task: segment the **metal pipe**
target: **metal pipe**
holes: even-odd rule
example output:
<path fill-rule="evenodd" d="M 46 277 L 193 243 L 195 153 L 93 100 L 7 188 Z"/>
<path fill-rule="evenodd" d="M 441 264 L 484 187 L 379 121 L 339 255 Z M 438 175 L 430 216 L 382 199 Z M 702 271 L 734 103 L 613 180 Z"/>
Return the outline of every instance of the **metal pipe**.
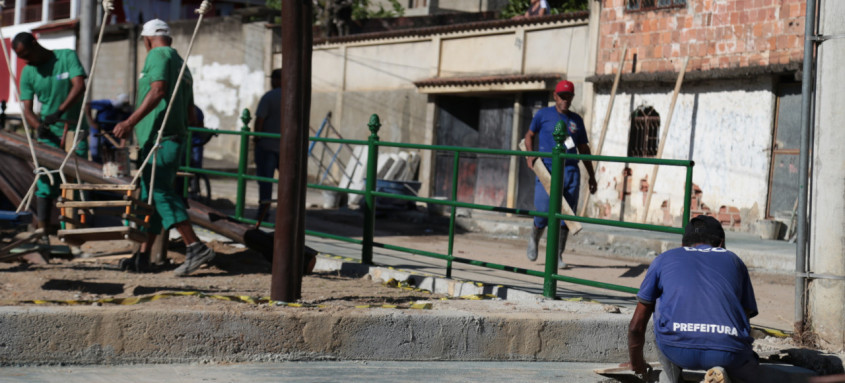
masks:
<path fill-rule="evenodd" d="M 804 51 L 802 74 L 801 138 L 800 143 L 799 168 L 799 181 L 797 237 L 795 271 L 796 269 L 795 286 L 794 326 L 797 333 L 803 332 L 804 328 L 806 307 L 805 294 L 807 281 L 805 276 L 808 241 L 807 235 L 808 229 L 808 203 L 809 195 L 808 191 L 809 179 L 812 114 L 814 79 L 814 69 L 816 17 L 816 10 L 817 0 L 807 0 L 806 5 Z"/>
<path fill-rule="evenodd" d="M 302 170 L 307 162 L 307 136 L 309 121 L 309 113 L 304 109 L 310 106 L 310 72 L 307 68 L 310 62 L 310 21 L 311 1 L 283 0 L 282 24 L 282 88 L 280 141 L 278 202 L 277 207 L 271 285 L 271 299 L 281 301 L 293 302 L 301 298 L 302 256 L 304 248 L 304 204 L 299 201 L 304 198 L 305 178 Z"/>

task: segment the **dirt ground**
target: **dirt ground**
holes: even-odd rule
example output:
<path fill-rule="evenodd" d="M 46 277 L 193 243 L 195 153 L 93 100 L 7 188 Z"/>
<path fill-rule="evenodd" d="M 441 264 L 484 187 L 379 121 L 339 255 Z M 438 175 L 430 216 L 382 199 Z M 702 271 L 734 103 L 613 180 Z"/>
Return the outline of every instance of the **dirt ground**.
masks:
<path fill-rule="evenodd" d="M 118 269 L 119 260 L 128 256 L 133 244 L 128 241 L 93 242 L 83 245 L 82 250 L 90 254 L 126 251 L 126 254 L 101 257 L 77 258 L 72 260 L 54 259 L 44 265 L 15 262 L 0 263 L 0 305 L 30 305 L 33 300 L 65 301 L 70 300 L 95 301 L 110 298 L 143 297 L 172 292 L 199 292 L 209 295 L 268 297 L 271 282 L 270 265 L 260 254 L 236 245 L 214 241 L 209 243 L 218 255 L 213 264 L 204 267 L 187 277 L 174 277 L 171 271 L 184 260 L 184 246 L 173 240 L 168 256 L 173 263 L 159 267 L 157 272 L 140 274 L 124 272 Z M 342 276 L 336 273 L 318 273 L 304 277 L 300 303 L 307 305 L 320 305 L 327 309 L 367 305 L 393 305 L 406 306 L 418 300 L 439 299 L 441 295 L 386 286 L 380 282 L 374 282 L 367 276 Z M 204 307 L 215 306 L 225 307 L 246 304 L 198 296 L 181 296 L 141 303 L 150 306 L 181 306 L 197 304 Z"/>

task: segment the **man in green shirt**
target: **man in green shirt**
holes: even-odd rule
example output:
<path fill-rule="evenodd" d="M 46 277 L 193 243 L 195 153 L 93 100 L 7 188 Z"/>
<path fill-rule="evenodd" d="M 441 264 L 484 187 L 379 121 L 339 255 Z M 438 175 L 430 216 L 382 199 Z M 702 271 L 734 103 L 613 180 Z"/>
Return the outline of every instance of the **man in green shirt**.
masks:
<path fill-rule="evenodd" d="M 167 121 L 163 119 L 168 105 L 173 96 L 183 60 L 171 46 L 170 28 L 165 22 L 156 19 L 145 23 L 141 32 L 148 55 L 138 81 L 137 99 L 141 101 L 135 111 L 124 121 L 115 125 L 114 134 L 119 138 L 127 138 L 134 129 L 140 149 L 138 160 L 143 161 L 152 150 L 159 130 L 164 122 L 161 145 L 155 155 L 155 165 L 152 160 L 144 169 L 141 186 L 141 198 L 146 200 L 151 178 L 152 167 L 155 166 L 155 181 L 153 189 L 153 204 L 155 211 L 150 220 L 148 241 L 141 246 L 140 252 L 127 262 L 122 263 L 121 267 L 131 271 L 146 271 L 149 267 L 149 253 L 156 235 L 164 229 L 176 228 L 187 247 L 186 261 L 173 272 L 178 276 L 183 276 L 191 273 L 214 258 L 215 253 L 199 240 L 189 221 L 184 200 L 175 192 L 176 170 L 184 160 L 188 123 L 197 121 L 193 105 L 192 77 L 186 68 Z"/>
<path fill-rule="evenodd" d="M 16 35 L 12 42 L 12 46 L 18 57 L 28 63 L 21 72 L 20 81 L 20 96 L 24 106 L 23 114 L 27 122 L 36 132 L 38 142 L 57 148 L 64 144 L 66 128 L 75 129 L 81 107 L 85 86 L 86 73 L 74 51 L 65 49 L 51 51 L 40 45 L 31 33 L 23 32 Z M 50 211 L 54 200 L 59 194 L 59 177 L 54 177 L 54 182 L 51 186 L 48 176 L 40 176 L 37 181 L 36 204 L 38 226 L 52 231 Z M 82 138 L 75 149 L 77 155 L 87 158 L 88 142 Z M 33 100 L 36 96 L 41 106 L 38 116 L 33 110 Z M 83 125 L 80 137 L 87 137 L 87 126 Z"/>

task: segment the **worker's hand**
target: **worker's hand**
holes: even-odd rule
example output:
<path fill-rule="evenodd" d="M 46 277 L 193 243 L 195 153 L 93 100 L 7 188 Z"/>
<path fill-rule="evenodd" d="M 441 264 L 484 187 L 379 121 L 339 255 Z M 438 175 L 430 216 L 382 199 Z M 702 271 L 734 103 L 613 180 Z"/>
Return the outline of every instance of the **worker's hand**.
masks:
<path fill-rule="evenodd" d="M 126 121 L 123 121 L 116 124 L 112 132 L 115 137 L 123 139 L 129 137 L 133 130 L 134 126 Z"/>
<path fill-rule="evenodd" d="M 645 376 L 652 367 L 641 358 L 637 361 L 633 361 L 620 364 L 618 367 L 629 368 L 637 374 L 641 376 Z"/>
<path fill-rule="evenodd" d="M 591 194 L 595 194 L 595 193 L 597 190 L 597 182 L 594 176 L 590 176 L 588 182 L 589 190 Z"/>
<path fill-rule="evenodd" d="M 39 139 L 48 139 L 50 131 L 48 126 L 45 125 L 47 124 L 41 124 L 35 128 L 36 137 Z"/>
<path fill-rule="evenodd" d="M 529 168 L 533 169 L 534 161 L 538 158 L 536 157 L 525 157 L 526 159 L 527 164 Z"/>
<path fill-rule="evenodd" d="M 61 111 L 57 111 L 43 118 L 43 125 L 52 125 L 59 121 L 60 117 L 62 113 Z"/>

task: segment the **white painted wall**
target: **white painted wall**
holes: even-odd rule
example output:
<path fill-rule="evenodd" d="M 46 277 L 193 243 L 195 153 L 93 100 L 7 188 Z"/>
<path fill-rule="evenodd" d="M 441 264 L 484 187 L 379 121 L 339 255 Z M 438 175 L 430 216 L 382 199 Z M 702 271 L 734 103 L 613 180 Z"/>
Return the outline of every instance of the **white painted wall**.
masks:
<path fill-rule="evenodd" d="M 763 218 L 767 196 L 770 154 L 775 101 L 771 80 L 765 78 L 753 81 L 715 81 L 708 85 L 685 85 L 679 96 L 662 158 L 671 159 L 691 159 L 695 162 L 693 182 L 703 190 L 702 201 L 716 213 L 721 205 L 736 206 L 743 214 L 743 225 L 750 225 Z M 602 154 L 610 156 L 626 156 L 631 112 L 639 106 L 651 106 L 661 115 L 661 125 L 666 122 L 672 95 L 672 87 L 627 89 L 622 86 L 617 95 Z M 669 200 L 673 224 L 679 224 L 683 209 L 685 174 L 682 168 L 663 166 L 658 173 L 657 181 L 648 216 L 649 223 L 663 223 L 662 201 Z M 617 184 L 621 183 L 624 163 L 602 162 L 598 171 L 599 191 L 591 198 L 588 212 L 589 216 L 600 216 L 601 209 L 609 210 L 614 220 L 619 217 L 621 206 Z M 642 214 L 647 193 L 640 191 L 640 180 L 650 177 L 653 165 L 629 165 L 633 172 L 631 193 L 624 217 L 626 221 L 637 220 Z M 591 136 L 591 145 L 597 145 L 601 133 L 602 119 L 609 101 L 609 94 L 605 90 L 596 95 L 594 109 L 600 117 L 595 119 Z M 690 158 L 691 138 L 693 151 Z"/>
<path fill-rule="evenodd" d="M 235 129 L 239 127 L 229 126 L 221 126 L 220 117 L 238 117 L 244 108 L 253 108 L 264 93 L 264 72 L 257 70 L 250 70 L 246 64 L 221 64 L 217 62 L 205 62 L 203 55 L 193 55 L 187 60 L 194 82 L 193 88 L 195 104 L 201 108 L 205 115 L 205 127 L 212 129 Z"/>

